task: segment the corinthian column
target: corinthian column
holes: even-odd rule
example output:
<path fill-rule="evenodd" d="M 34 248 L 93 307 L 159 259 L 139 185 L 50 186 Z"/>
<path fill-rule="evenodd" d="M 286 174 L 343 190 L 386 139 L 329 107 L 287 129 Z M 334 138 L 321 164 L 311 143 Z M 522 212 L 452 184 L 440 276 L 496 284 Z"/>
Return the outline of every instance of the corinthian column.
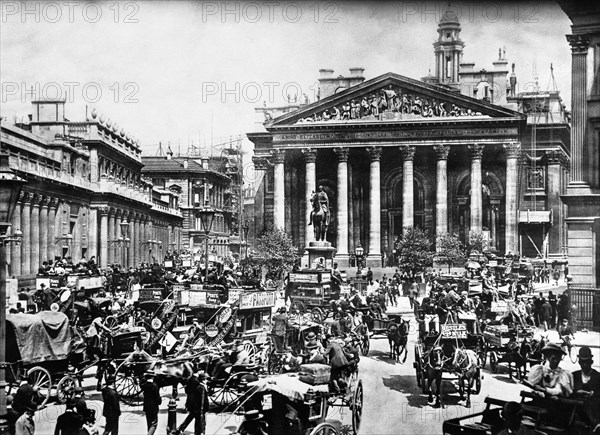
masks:
<path fill-rule="evenodd" d="M 110 211 L 109 207 L 99 207 L 98 211 L 100 214 L 100 257 L 98 263 L 102 269 L 108 267 L 108 235 L 109 231 L 108 216 Z"/>
<path fill-rule="evenodd" d="M 19 276 L 22 274 L 21 263 L 21 255 L 22 243 L 13 243 L 11 251 L 11 275 L 15 276 Z M 12 220 L 11 229 L 12 233 L 14 234 L 16 230 L 21 230 L 21 203 L 17 203 L 14 211 Z"/>
<path fill-rule="evenodd" d="M 380 266 L 381 262 L 380 242 L 381 236 L 381 220 L 380 215 L 381 211 L 380 196 L 380 160 L 382 151 L 381 147 L 369 147 L 367 150 L 370 160 L 370 178 L 369 213 L 370 218 L 369 235 L 369 250 L 367 260 L 371 265 Z"/>
<path fill-rule="evenodd" d="M 471 187 L 470 210 L 471 217 L 470 228 L 470 232 L 478 233 L 482 233 L 482 158 L 484 146 L 479 144 L 469 144 L 469 149 L 471 160 Z"/>
<path fill-rule="evenodd" d="M 310 220 L 310 215 L 312 211 L 312 205 L 310 200 L 311 194 L 315 189 L 316 183 L 316 163 L 317 150 L 308 148 L 302 150 L 305 160 L 305 196 L 306 200 L 305 223 L 305 245 L 308 246 L 309 241 L 314 240 L 314 232 L 311 230 L 315 227 L 309 224 Z"/>
<path fill-rule="evenodd" d="M 56 228 L 56 218 L 59 202 L 59 200 L 55 198 L 52 198 L 49 205 L 48 220 L 49 227 L 48 229 L 47 252 L 47 258 L 53 262 L 55 257 L 56 251 L 56 239 L 57 235 Z"/>
<path fill-rule="evenodd" d="M 272 150 L 272 154 L 274 158 L 274 214 L 273 219 L 274 223 L 274 227 L 285 230 L 285 174 L 284 169 L 285 155 L 285 151 L 280 150 Z"/>
<path fill-rule="evenodd" d="M 23 234 L 21 254 L 22 274 L 25 275 L 31 273 L 31 224 L 30 226 L 31 218 L 31 205 L 30 203 L 32 195 L 28 193 L 22 193 L 20 200 L 23 206 L 21 216 L 21 230 Z"/>
<path fill-rule="evenodd" d="M 400 148 L 403 161 L 403 199 L 402 222 L 404 228 L 414 226 L 414 168 L 413 164 L 415 151 L 416 151 L 415 147 L 404 146 Z"/>
<path fill-rule="evenodd" d="M 338 147 L 333 149 L 338 158 L 337 175 L 337 248 L 336 258 L 339 263 L 341 263 L 341 267 L 345 267 L 349 260 L 348 231 L 348 165 L 349 148 Z"/>
<path fill-rule="evenodd" d="M 114 243 L 112 243 L 115 239 L 115 228 L 116 212 L 113 208 L 109 213 L 108 224 L 108 236 L 107 240 L 108 252 L 107 259 L 108 265 L 115 263 Z"/>
<path fill-rule="evenodd" d="M 517 165 L 520 154 L 520 144 L 516 142 L 505 144 L 506 156 L 506 227 L 505 234 L 506 245 L 505 250 L 514 253 L 518 252 L 518 219 L 517 215 L 518 211 L 517 207 L 518 189 L 517 183 L 518 177 Z"/>
<path fill-rule="evenodd" d="M 37 273 L 39 267 L 40 247 L 40 224 L 39 220 L 40 208 L 40 201 L 41 197 L 38 195 L 34 195 L 31 202 L 31 214 L 30 235 L 31 245 L 30 268 L 30 273 Z"/>
<path fill-rule="evenodd" d="M 439 145 L 433 147 L 437 158 L 436 165 L 436 236 L 439 236 L 448 232 L 448 216 L 447 193 L 447 161 L 450 148 L 447 146 Z"/>
<path fill-rule="evenodd" d="M 572 102 L 571 145 L 571 182 L 581 184 L 587 181 L 585 172 L 586 168 L 585 142 L 586 138 L 587 106 L 587 58 L 588 48 L 590 41 L 589 37 L 585 35 L 567 35 L 567 40 L 571 46 L 572 54 Z"/>
<path fill-rule="evenodd" d="M 48 223 L 49 213 L 49 209 L 50 197 L 44 197 L 41 199 L 40 218 L 40 233 L 39 235 L 40 241 L 39 262 L 40 264 L 49 259 L 47 254 L 48 248 L 48 231 L 49 227 Z"/>

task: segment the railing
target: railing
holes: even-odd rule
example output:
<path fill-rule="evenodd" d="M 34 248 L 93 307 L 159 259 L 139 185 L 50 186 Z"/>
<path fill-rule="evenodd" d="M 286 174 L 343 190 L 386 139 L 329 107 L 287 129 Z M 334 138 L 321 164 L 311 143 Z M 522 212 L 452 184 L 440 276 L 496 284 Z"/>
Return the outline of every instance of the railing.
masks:
<path fill-rule="evenodd" d="M 587 329 L 600 331 L 600 289 L 590 287 L 576 286 L 570 286 L 568 289 L 569 299 L 569 303 L 571 314 L 571 321 L 577 329 Z"/>

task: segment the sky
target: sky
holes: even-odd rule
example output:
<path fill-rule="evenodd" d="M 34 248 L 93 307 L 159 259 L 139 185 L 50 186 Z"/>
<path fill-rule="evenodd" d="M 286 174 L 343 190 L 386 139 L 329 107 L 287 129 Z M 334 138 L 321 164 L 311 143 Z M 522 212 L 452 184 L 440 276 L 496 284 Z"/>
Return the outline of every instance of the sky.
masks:
<path fill-rule="evenodd" d="M 72 121 L 84 120 L 93 109 L 110 119 L 139 140 L 145 155 L 155 155 L 159 142 L 170 145 L 175 153 L 185 154 L 189 144 L 204 147 L 256 130 L 254 107 L 281 105 L 287 95 L 306 95 L 314 102 L 319 68 L 335 69 L 334 76 L 347 75 L 349 67 L 364 67 L 367 80 L 391 72 L 418 79 L 433 71 L 434 57 L 432 44 L 437 38 L 437 24 L 447 6 L 458 14 L 462 26 L 461 37 L 465 44 L 462 61 L 474 61 L 476 69 L 491 69 L 500 47 L 505 48 L 509 65 L 515 62 L 519 91 L 530 90 L 537 72 L 540 90 L 548 89 L 552 63 L 557 86 L 566 105 L 570 108 L 570 84 L 571 53 L 564 34 L 570 33 L 570 21 L 555 2 L 366 2 L 225 2 L 151 1 L 95 2 L 59 0 L 55 2 L 1 1 L 0 48 L 1 115 L 9 120 L 31 113 L 31 98 L 67 98 L 66 115 Z M 244 138 L 244 150 L 250 150 L 251 144 Z"/>

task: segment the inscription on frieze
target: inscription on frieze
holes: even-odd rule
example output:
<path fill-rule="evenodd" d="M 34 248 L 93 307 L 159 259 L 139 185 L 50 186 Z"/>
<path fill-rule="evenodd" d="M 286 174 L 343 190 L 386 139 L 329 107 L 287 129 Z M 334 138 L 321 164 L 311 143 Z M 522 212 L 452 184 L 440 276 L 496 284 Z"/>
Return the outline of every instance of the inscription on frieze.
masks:
<path fill-rule="evenodd" d="M 343 140 L 344 141 L 361 140 L 384 139 L 415 138 L 440 137 L 446 137 L 501 136 L 505 136 L 518 135 L 517 128 L 456 128 L 454 129 L 402 130 L 361 132 L 310 133 L 276 134 L 274 137 L 274 142 L 289 142 Z"/>

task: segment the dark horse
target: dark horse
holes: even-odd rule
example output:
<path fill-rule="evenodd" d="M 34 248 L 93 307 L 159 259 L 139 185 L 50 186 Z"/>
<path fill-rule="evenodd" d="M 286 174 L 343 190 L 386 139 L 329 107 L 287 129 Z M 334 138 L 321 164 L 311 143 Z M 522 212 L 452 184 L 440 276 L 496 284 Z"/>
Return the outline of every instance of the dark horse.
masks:
<path fill-rule="evenodd" d="M 442 377 L 444 362 L 444 352 L 441 346 L 435 346 L 426 354 L 425 359 L 426 364 L 425 368 L 428 396 L 428 401 L 430 404 L 433 400 L 432 393 L 432 385 L 434 381 L 436 385 L 435 390 L 435 399 L 436 397 L 435 406 L 437 407 L 441 405 L 441 391 Z M 425 382 L 424 378 L 423 382 Z"/>
<path fill-rule="evenodd" d="M 315 200 L 313 209 L 312 220 L 315 241 L 326 241 L 326 236 L 327 230 L 330 220 L 330 213 L 321 205 Z"/>
<path fill-rule="evenodd" d="M 466 407 L 469 408 L 471 404 L 470 397 L 474 382 L 479 379 L 481 366 L 479 358 L 473 350 L 456 348 L 453 360 L 453 366 L 454 370 L 458 375 L 458 381 L 460 398 L 463 399 L 465 391 L 467 396 L 466 401 Z"/>
<path fill-rule="evenodd" d="M 403 352 L 404 356 L 402 363 L 406 362 L 408 352 L 407 347 L 407 342 L 409 331 L 409 320 L 401 320 L 401 322 L 397 323 L 391 320 L 388 325 L 387 333 L 390 349 L 390 358 L 400 361 L 400 358 Z"/>

